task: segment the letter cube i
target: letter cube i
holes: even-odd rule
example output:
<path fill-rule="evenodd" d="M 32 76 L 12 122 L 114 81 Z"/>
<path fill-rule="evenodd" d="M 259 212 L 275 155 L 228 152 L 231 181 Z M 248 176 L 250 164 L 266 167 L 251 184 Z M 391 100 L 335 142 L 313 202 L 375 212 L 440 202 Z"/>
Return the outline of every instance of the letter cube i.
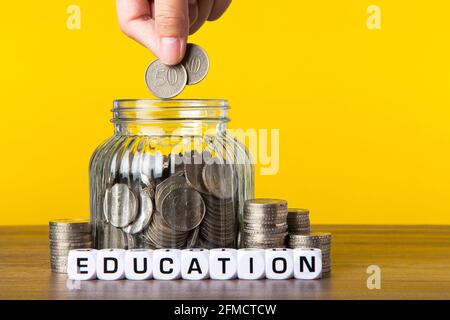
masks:
<path fill-rule="evenodd" d="M 189 280 L 201 280 L 209 278 L 209 250 L 200 248 L 198 249 L 191 248 L 193 249 L 186 249 L 182 250 L 181 255 L 181 278 Z"/>
<path fill-rule="evenodd" d="M 67 267 L 68 278 L 72 280 L 91 280 L 97 278 L 96 269 L 96 260 L 97 250 L 93 249 L 77 249 L 69 251 L 68 260 L 68 269 Z"/>
<path fill-rule="evenodd" d="M 170 280 L 179 279 L 181 275 L 181 250 L 177 249 L 158 249 L 153 252 L 153 278 L 157 280 Z"/>
<path fill-rule="evenodd" d="M 294 277 L 297 279 L 303 279 L 307 280 L 320 278 L 322 274 L 322 253 L 320 249 L 314 248 L 298 248 L 293 250 L 294 264 Z"/>
<path fill-rule="evenodd" d="M 97 278 L 101 280 L 116 280 L 123 279 L 125 274 L 125 269 L 124 265 L 125 257 L 125 249 L 103 249 L 98 251 L 97 252 Z"/>
<path fill-rule="evenodd" d="M 221 248 L 216 249 L 211 249 L 209 257 L 210 271 L 210 278 L 217 280 L 224 280 L 235 279 L 237 275 L 237 249 Z"/>
<path fill-rule="evenodd" d="M 238 279 L 251 280 L 261 279 L 265 277 L 265 253 L 264 249 L 250 248 L 238 249 L 237 264 L 238 265 L 237 272 Z"/>
<path fill-rule="evenodd" d="M 152 264 L 153 250 L 149 249 L 131 249 L 126 251 L 125 256 L 125 275 L 126 279 L 133 280 L 146 280 L 152 278 Z"/>
<path fill-rule="evenodd" d="M 294 269 L 293 266 L 293 254 L 292 249 L 282 248 L 274 248 L 272 249 L 266 249 L 265 256 L 265 262 L 266 278 L 271 279 L 280 280 L 292 278 Z"/>

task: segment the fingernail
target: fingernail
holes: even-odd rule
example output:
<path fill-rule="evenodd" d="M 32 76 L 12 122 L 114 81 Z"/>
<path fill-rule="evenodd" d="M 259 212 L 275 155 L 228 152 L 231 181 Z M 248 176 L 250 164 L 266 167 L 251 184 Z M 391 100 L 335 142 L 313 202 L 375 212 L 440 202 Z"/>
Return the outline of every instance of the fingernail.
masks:
<path fill-rule="evenodd" d="M 174 37 L 162 37 L 160 41 L 160 58 L 163 63 L 170 65 L 176 64 L 180 60 L 182 52 L 182 43 L 183 43 L 182 39 Z"/>

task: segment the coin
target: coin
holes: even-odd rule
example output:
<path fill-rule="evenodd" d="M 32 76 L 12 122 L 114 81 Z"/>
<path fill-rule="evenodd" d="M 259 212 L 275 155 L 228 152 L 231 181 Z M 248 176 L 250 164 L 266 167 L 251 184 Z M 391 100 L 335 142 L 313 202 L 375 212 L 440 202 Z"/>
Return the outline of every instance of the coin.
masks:
<path fill-rule="evenodd" d="M 123 229 L 124 232 L 132 234 L 135 234 L 141 231 L 149 224 L 153 211 L 153 203 L 150 190 L 147 188 L 145 188 L 140 191 L 139 196 L 139 212 L 137 217 L 135 221 Z"/>
<path fill-rule="evenodd" d="M 289 208 L 287 218 L 288 229 L 290 234 L 310 234 L 310 227 L 309 210 L 305 209 Z"/>
<path fill-rule="evenodd" d="M 103 223 L 97 227 L 98 237 L 97 235 L 98 247 L 101 248 L 108 248 L 127 249 L 127 238 L 125 234 L 121 229 L 117 228 L 112 225 L 108 223 Z"/>
<path fill-rule="evenodd" d="M 205 185 L 208 191 L 218 198 L 223 199 L 227 199 L 232 197 L 234 189 L 236 186 L 233 169 L 231 165 L 212 162 L 213 163 L 208 163 L 203 167 L 202 176 Z"/>
<path fill-rule="evenodd" d="M 290 248 L 316 248 L 321 249 L 322 253 L 322 273 L 329 273 L 331 270 L 331 241 L 332 237 L 330 233 L 315 232 L 308 235 L 294 234 L 290 234 L 289 237 L 288 244 Z"/>
<path fill-rule="evenodd" d="M 195 44 L 189 43 L 186 48 L 186 53 L 182 63 L 185 68 L 187 72 L 187 84 L 190 85 L 196 84 L 205 78 L 208 72 L 209 68 L 209 59 L 207 54 L 204 49 L 199 46 Z"/>
<path fill-rule="evenodd" d="M 59 219 L 49 221 L 49 241 L 50 255 L 51 269 L 53 272 L 66 273 L 67 265 L 67 260 L 70 250 L 81 248 L 91 248 L 92 244 L 91 225 L 88 219 Z"/>
<path fill-rule="evenodd" d="M 195 164 L 185 164 L 184 169 L 185 174 L 187 182 L 196 190 L 204 194 L 208 194 L 209 192 L 204 183 L 203 177 L 202 176 L 204 164 L 197 164 L 193 163 Z"/>
<path fill-rule="evenodd" d="M 182 92 L 187 82 L 187 72 L 184 66 L 180 64 L 173 66 L 167 66 L 163 64 L 160 60 L 154 60 L 148 67 L 145 74 L 145 81 L 148 88 L 154 95 L 160 98 L 166 99 L 171 98 L 176 96 Z"/>
<path fill-rule="evenodd" d="M 189 231 L 197 227 L 202 220 L 205 214 L 205 204 L 200 194 L 192 188 L 181 187 L 173 190 L 164 197 L 161 206 L 161 211 L 164 221 L 173 229 L 177 231 Z"/>
<path fill-rule="evenodd" d="M 199 226 L 194 229 L 190 231 L 186 241 L 186 247 L 189 248 L 194 248 L 196 245 L 197 244 L 200 227 Z"/>
<path fill-rule="evenodd" d="M 108 221 L 115 227 L 124 227 L 128 225 L 134 221 L 137 215 L 137 201 L 136 197 L 126 184 L 118 183 L 111 188 L 106 191 L 103 204 L 103 208 L 106 219 Z"/>
<path fill-rule="evenodd" d="M 288 213 L 287 208 L 287 201 L 278 199 L 273 199 L 262 198 L 258 199 L 251 199 L 246 201 L 244 207 L 243 221 L 241 241 L 241 247 L 264 248 L 284 247 L 288 228 L 286 218 Z"/>

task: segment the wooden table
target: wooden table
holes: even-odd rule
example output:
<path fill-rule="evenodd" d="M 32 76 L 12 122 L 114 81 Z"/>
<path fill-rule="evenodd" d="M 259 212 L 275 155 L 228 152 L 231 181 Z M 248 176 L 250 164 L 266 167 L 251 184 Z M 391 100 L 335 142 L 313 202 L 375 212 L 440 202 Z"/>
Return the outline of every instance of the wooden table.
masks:
<path fill-rule="evenodd" d="M 81 282 L 78 289 L 76 283 L 67 282 L 66 276 L 52 273 L 49 267 L 49 253 L 46 227 L 0 227 L 0 299 L 450 299 L 450 226 L 316 226 L 315 231 L 329 231 L 333 233 L 332 250 L 332 273 L 329 278 L 313 281 L 290 280 L 282 281 L 267 280 L 247 281 L 240 280 L 222 281 L 155 281 L 89 281 Z M 369 265 L 378 265 L 381 269 L 381 290 L 369 290 L 366 283 L 368 275 L 365 271 Z"/>

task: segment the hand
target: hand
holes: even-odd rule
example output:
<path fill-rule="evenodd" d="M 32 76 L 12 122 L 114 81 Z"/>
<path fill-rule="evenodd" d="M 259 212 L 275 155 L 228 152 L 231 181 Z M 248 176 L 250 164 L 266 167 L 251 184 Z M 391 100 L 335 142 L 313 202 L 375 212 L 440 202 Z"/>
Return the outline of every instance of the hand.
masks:
<path fill-rule="evenodd" d="M 206 20 L 213 21 L 219 18 L 226 11 L 232 0 L 116 0 L 117 11 L 120 28 L 126 35 L 140 43 L 149 49 L 164 63 L 168 65 L 174 65 L 179 63 L 183 59 L 186 48 L 187 36 L 195 32 L 203 25 Z"/>

